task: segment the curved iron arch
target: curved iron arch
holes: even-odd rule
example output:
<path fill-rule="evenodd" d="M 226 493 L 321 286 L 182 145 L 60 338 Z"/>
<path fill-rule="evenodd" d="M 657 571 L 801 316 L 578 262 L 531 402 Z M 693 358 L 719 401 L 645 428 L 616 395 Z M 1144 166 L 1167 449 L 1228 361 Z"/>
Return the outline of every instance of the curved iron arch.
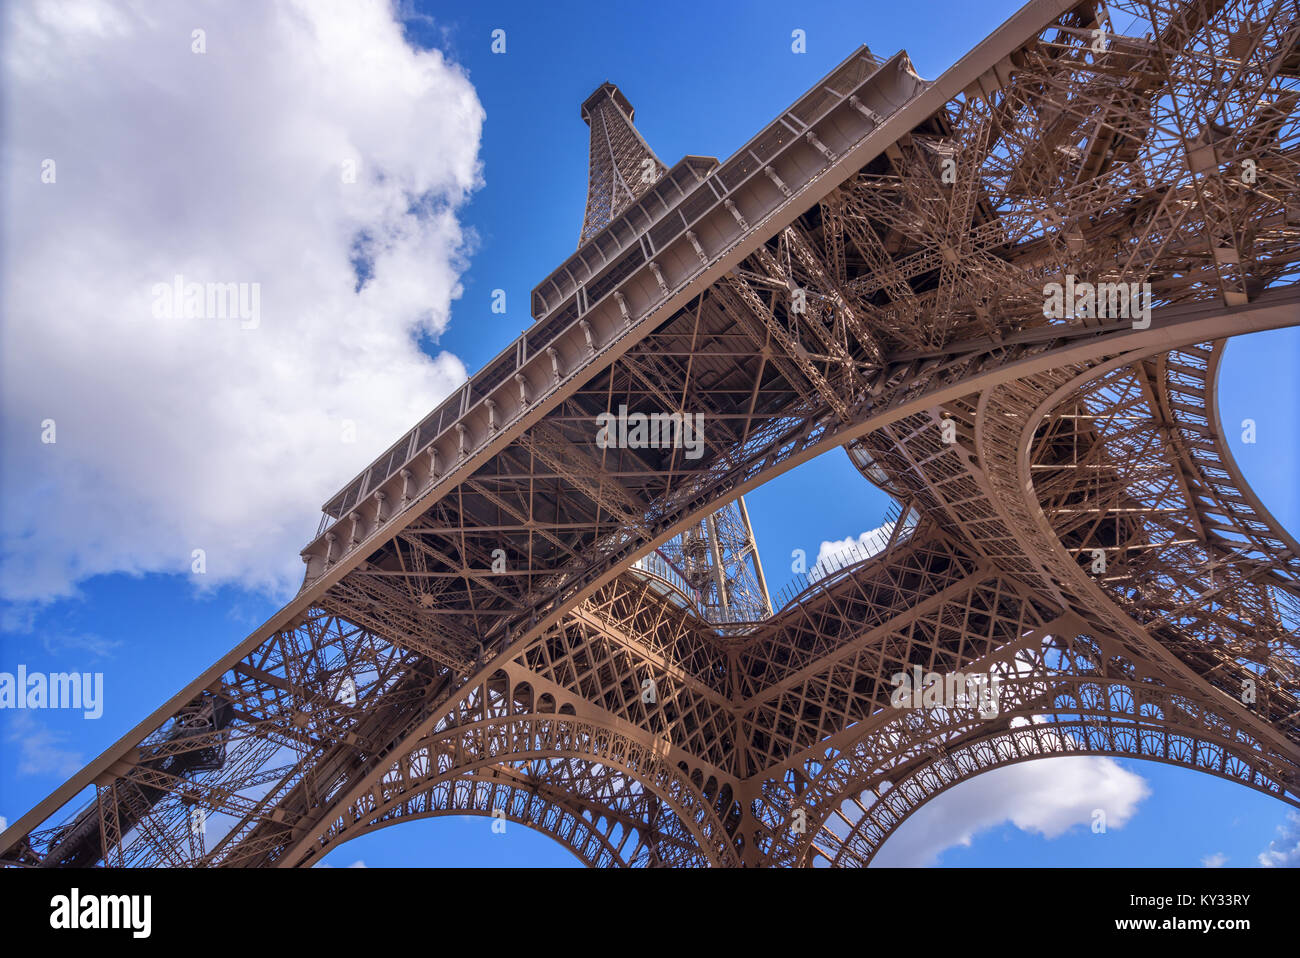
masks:
<path fill-rule="evenodd" d="M 664 821 L 642 826 L 648 831 L 680 830 L 682 841 L 673 841 L 665 850 L 682 861 L 670 864 L 736 864 L 735 852 L 730 839 L 710 805 L 687 775 L 653 750 L 602 724 L 564 713 L 509 714 L 445 728 L 420 740 L 394 767 L 399 777 L 381 781 L 374 790 L 354 802 L 344 818 L 334 820 L 294 864 L 308 864 L 326 850 L 351 838 L 355 830 L 365 830 L 418 795 L 428 793 L 445 782 L 488 775 L 508 763 L 560 760 L 610 769 L 656 800 L 658 810 L 669 813 Z M 468 753 L 456 746 L 468 738 L 479 747 Z M 399 771 L 403 768 L 418 769 L 412 776 Z"/>
<path fill-rule="evenodd" d="M 954 787 L 993 770 L 1033 761 L 1085 756 L 1114 757 L 1165 764 L 1204 773 L 1260 791 L 1293 806 L 1300 807 L 1300 799 L 1283 795 L 1260 783 L 1248 781 L 1226 770 L 1209 768 L 1172 757 L 1122 750 L 1090 744 L 1096 737 L 1096 729 L 1084 722 L 1072 721 L 1023 726 L 986 735 L 949 752 L 944 761 L 928 763 L 910 770 L 898 783 L 876 790 L 866 786 L 832 804 L 832 814 L 847 802 L 870 793 L 874 799 L 844 836 L 836 836 L 837 852 L 828 856 L 832 842 L 823 837 L 834 834 L 823 817 L 818 836 L 823 842 L 813 841 L 802 864 L 815 866 L 819 859 L 834 867 L 866 866 L 901 825 L 927 803 Z M 1054 735 L 1061 748 L 1043 748 L 1043 732 Z M 1185 749 L 1194 754 L 1202 754 L 1202 742 L 1188 738 Z M 1134 737 L 1138 743 L 1149 741 L 1149 733 Z M 1176 733 L 1167 727 L 1160 734 L 1169 738 Z"/>
<path fill-rule="evenodd" d="M 354 840 L 392 826 L 425 819 L 453 816 L 494 817 L 526 827 L 557 842 L 587 867 L 644 867 L 661 863 L 655 844 L 671 840 L 669 835 L 649 836 L 640 825 L 607 809 L 589 818 L 577 812 L 580 805 L 566 789 L 550 786 L 542 789 L 511 778 L 501 769 L 482 769 L 468 775 L 440 779 L 385 810 L 357 829 L 333 837 L 318 851 L 317 859 Z"/>

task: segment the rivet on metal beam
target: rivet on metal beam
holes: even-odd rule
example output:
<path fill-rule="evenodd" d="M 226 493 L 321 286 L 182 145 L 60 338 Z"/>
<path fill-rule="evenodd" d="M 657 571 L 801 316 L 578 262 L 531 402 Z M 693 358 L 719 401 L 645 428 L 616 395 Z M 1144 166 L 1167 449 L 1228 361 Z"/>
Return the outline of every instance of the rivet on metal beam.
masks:
<path fill-rule="evenodd" d="M 620 292 L 616 291 L 613 295 L 619 307 L 623 319 L 626 325 L 630 326 L 632 323 L 632 318 L 628 309 L 625 296 Z"/>
<path fill-rule="evenodd" d="M 764 167 L 764 173 L 777 187 L 781 191 L 785 197 L 790 198 L 793 194 L 772 166 L 769 165 Z"/>
<path fill-rule="evenodd" d="M 557 350 L 553 347 L 547 346 L 546 351 L 551 361 L 552 371 L 556 385 L 561 381 L 561 373 L 559 363 Z"/>
<path fill-rule="evenodd" d="M 731 199 L 727 199 L 723 201 L 725 207 L 731 213 L 743 230 L 750 230 L 749 224 L 742 214 L 741 214 L 736 205 Z"/>
<path fill-rule="evenodd" d="M 654 276 L 661 291 L 665 295 L 669 295 L 669 290 L 667 286 L 661 270 L 658 264 L 652 261 L 647 265 Z"/>
<path fill-rule="evenodd" d="M 838 157 L 836 153 L 828 148 L 811 130 L 805 134 L 805 139 L 829 161 L 834 162 Z"/>
<path fill-rule="evenodd" d="M 695 233 L 688 230 L 685 235 L 692 246 L 697 256 L 703 265 L 707 266 L 709 261 L 707 255 L 699 242 Z"/>

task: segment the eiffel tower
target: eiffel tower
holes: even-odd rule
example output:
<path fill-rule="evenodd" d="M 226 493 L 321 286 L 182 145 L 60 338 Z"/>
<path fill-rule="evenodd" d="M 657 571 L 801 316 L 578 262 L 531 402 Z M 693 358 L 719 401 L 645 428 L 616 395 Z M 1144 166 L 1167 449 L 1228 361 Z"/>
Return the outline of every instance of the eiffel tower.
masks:
<path fill-rule="evenodd" d="M 727 630 L 739 623 L 751 623 L 770 616 L 772 609 L 745 502 L 740 496 L 635 563 L 633 567 L 651 572 L 676 587 L 677 594 L 688 601 L 695 614 Z M 657 181 L 666 168 L 633 125 L 634 109 L 616 85 L 605 82 L 582 105 L 582 117 L 590 128 L 589 187 L 579 250 L 623 212 Z M 675 398 L 662 391 L 655 391 L 666 412 L 686 412 L 674 407 Z"/>
<path fill-rule="evenodd" d="M 591 183 L 580 248 L 532 291 L 532 327 L 326 504 L 318 534 L 303 550 L 304 586 L 283 609 L 0 836 L 0 861 L 12 866 L 311 866 L 340 843 L 390 824 L 437 815 L 497 815 L 550 835 L 590 866 L 865 866 L 902 821 L 935 795 L 986 770 L 1052 755 L 1113 755 L 1198 769 L 1300 806 L 1299 547 L 1248 488 L 1228 449 L 1215 394 L 1228 337 L 1300 323 L 1300 23 L 1294 3 L 1259 0 L 1033 0 L 933 82 L 918 77 L 904 51 L 882 60 L 861 46 L 724 162 L 692 155 L 665 169 L 635 132 L 628 99 L 604 84 L 583 107 L 592 131 Z M 726 541 L 741 565 L 753 534 L 715 533 L 707 519 L 743 515 L 738 496 L 836 446 L 898 506 L 880 549 L 803 585 L 772 611 L 755 565 L 748 623 L 717 613 L 726 595 L 681 563 Z M 595 422 L 620 407 L 702 415 L 704 449 L 598 447 Z M 996 714 L 963 704 L 895 706 L 896 676 L 914 673 L 998 677 Z"/>

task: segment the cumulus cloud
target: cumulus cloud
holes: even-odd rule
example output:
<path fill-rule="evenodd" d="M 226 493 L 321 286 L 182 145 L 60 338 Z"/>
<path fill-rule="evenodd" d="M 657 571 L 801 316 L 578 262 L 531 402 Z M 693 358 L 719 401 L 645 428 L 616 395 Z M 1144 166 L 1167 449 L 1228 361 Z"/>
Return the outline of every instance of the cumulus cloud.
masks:
<path fill-rule="evenodd" d="M 1220 868 L 1224 866 L 1228 860 L 1228 856 L 1224 853 L 1218 852 L 1203 857 L 1201 860 L 1203 867 L 1210 868 Z"/>
<path fill-rule="evenodd" d="M 1278 838 L 1271 841 L 1269 847 L 1257 857 L 1262 867 L 1282 867 L 1291 868 L 1300 867 L 1300 813 L 1292 811 L 1288 813 L 1286 821 L 1278 827 Z"/>
<path fill-rule="evenodd" d="M 838 540 L 821 542 L 815 565 L 809 571 L 810 578 L 816 580 L 828 574 L 869 557 L 883 550 L 893 529 L 894 523 L 890 522 L 864 532 L 857 536 Z"/>
<path fill-rule="evenodd" d="M 3 230 L 0 266 L 0 398 L 3 402 L 0 596 L 35 604 L 75 594 L 77 583 L 100 573 L 192 572 L 195 550 L 203 549 L 203 585 L 232 582 L 283 597 L 302 581 L 297 553 L 316 530 L 316 508 L 462 381 L 466 370 L 455 356 L 421 351 L 446 327 L 472 241 L 458 222 L 458 211 L 480 182 L 478 151 L 484 112 L 465 73 L 438 52 L 410 49 L 388 3 L 377 0 L 283 0 L 254 4 L 15 0 L 3 11 Z M 186 317 L 182 302 L 167 306 L 164 291 L 179 275 L 187 282 L 244 284 L 246 315 Z"/>
<path fill-rule="evenodd" d="M 995 769 L 962 783 L 923 806 L 886 841 L 872 863 L 879 866 L 927 867 L 937 865 L 943 852 L 957 846 L 969 847 L 976 834 L 1008 822 L 1020 829 L 1052 840 L 1078 824 L 1091 828 L 1096 808 L 1104 811 L 1107 830 L 1125 826 L 1151 791 L 1145 780 L 1106 757 L 1074 756 L 1041 759 Z"/>

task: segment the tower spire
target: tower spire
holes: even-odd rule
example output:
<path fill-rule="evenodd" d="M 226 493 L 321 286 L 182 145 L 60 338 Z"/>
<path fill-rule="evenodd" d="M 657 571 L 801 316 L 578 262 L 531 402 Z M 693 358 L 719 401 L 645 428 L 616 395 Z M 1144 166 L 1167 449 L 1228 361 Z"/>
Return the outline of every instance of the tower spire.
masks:
<path fill-rule="evenodd" d="M 716 625 L 757 621 L 771 615 L 772 610 L 749 517 L 742 497 L 731 501 L 639 562 L 638 566 L 685 587 L 705 617 Z M 666 168 L 635 127 L 633 106 L 619 88 L 607 80 L 582 103 L 581 116 L 590 128 L 589 186 L 580 246 L 595 236 L 657 181 Z"/>
<path fill-rule="evenodd" d="M 580 246 L 598 233 L 652 185 L 664 171 L 664 166 L 635 127 L 633 107 L 616 85 L 606 81 L 582 103 L 581 116 L 590 128 L 589 185 Z"/>

